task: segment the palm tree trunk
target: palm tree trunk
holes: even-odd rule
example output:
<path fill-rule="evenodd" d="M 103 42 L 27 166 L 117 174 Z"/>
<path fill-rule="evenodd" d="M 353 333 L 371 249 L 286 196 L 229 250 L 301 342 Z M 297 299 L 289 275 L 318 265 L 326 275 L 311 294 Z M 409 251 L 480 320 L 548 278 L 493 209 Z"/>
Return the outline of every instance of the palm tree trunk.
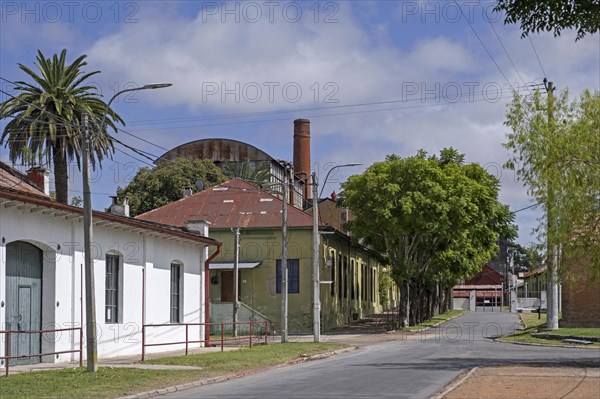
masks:
<path fill-rule="evenodd" d="M 68 196 L 68 179 L 67 160 L 64 153 L 57 144 L 52 147 L 53 162 L 54 168 L 55 187 L 56 197 L 57 202 L 68 204 L 69 199 Z"/>

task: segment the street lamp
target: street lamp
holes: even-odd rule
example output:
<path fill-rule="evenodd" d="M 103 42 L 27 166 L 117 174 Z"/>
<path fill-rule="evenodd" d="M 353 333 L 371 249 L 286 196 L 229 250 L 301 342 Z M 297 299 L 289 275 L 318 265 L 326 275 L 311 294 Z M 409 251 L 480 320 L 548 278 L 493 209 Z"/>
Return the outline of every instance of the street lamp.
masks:
<path fill-rule="evenodd" d="M 325 188 L 326 183 L 331 172 L 336 169 L 340 168 L 345 167 L 359 166 L 363 164 L 360 163 L 347 163 L 349 164 L 337 165 L 335 166 L 330 169 L 329 170 L 324 180 L 323 186 L 320 193 L 319 194 L 319 198 L 321 197 Z"/>
<path fill-rule="evenodd" d="M 320 272 L 319 257 L 320 237 L 318 227 L 318 207 L 319 197 L 317 196 L 318 186 L 316 172 L 312 172 L 313 196 L 313 326 L 314 342 L 320 342 L 320 314 L 321 310 L 320 295 Z M 349 164 L 338 165 L 331 168 L 328 172 L 323 183 L 322 193 L 331 171 L 337 168 L 357 166 L 362 165 L 361 163 L 347 163 Z"/>
<path fill-rule="evenodd" d="M 91 195 L 89 173 L 89 146 L 90 142 L 89 125 L 89 116 L 84 113 L 83 118 L 84 133 L 82 150 L 83 164 L 83 182 L 84 234 L 84 253 L 85 275 L 86 297 L 86 327 L 87 363 L 87 371 L 92 372 L 96 372 L 98 368 L 97 363 L 96 319 L 95 308 L 95 289 L 93 273 L 93 263 L 91 251 L 91 244 L 93 236 Z M 126 92 L 162 88 L 173 85 L 169 83 L 162 83 L 160 84 L 149 84 L 141 87 L 125 89 L 118 92 L 113 96 L 107 104 L 100 125 L 100 129 L 103 129 L 107 114 L 112 101 L 121 94 Z"/>

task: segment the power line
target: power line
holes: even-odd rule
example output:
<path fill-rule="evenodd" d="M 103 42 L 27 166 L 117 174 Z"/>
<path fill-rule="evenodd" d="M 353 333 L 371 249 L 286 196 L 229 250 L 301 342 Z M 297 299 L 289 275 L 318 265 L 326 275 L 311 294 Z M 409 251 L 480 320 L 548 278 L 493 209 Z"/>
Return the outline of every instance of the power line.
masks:
<path fill-rule="evenodd" d="M 288 110 L 279 110 L 243 113 L 219 115 L 220 116 L 199 117 L 177 118 L 146 120 L 142 120 L 129 122 L 129 126 L 135 125 L 154 124 L 165 122 L 207 121 L 214 120 L 230 119 L 278 114 L 303 113 L 313 111 L 323 111 L 337 109 L 381 105 L 400 103 L 405 103 L 419 101 L 423 102 L 429 100 L 439 102 L 444 100 L 444 104 L 451 104 L 455 103 L 454 98 L 448 95 L 444 96 L 431 96 L 427 95 L 425 99 L 421 98 L 407 98 L 381 101 L 329 106 L 305 108 L 300 108 Z M 509 88 L 500 87 L 499 91 L 510 90 L 514 90 L 514 86 L 509 84 Z M 473 94 L 473 96 L 483 96 L 484 92 L 479 94 Z M 429 104 L 432 105 L 439 105 L 437 104 Z M 524 90 L 524 88 L 518 90 Z"/>
<path fill-rule="evenodd" d="M 492 22 L 491 22 L 490 18 L 486 18 L 484 17 L 488 22 L 492 30 L 510 62 L 520 79 L 524 85 L 526 85 L 525 81 L 521 75 L 515 64 L 509 54 L 506 48 L 503 43 L 494 27 Z M 482 9 L 485 10 L 481 2 L 481 0 L 479 0 L 479 3 Z"/>
<path fill-rule="evenodd" d="M 395 107 L 370 110 L 340 112 L 324 114 L 310 114 L 306 117 L 315 118 L 320 118 L 347 115 L 365 114 L 370 113 L 398 110 L 403 110 L 423 108 L 434 107 L 457 104 L 465 104 L 491 100 L 488 98 L 468 100 L 436 104 L 426 104 L 403 107 Z M 159 127 L 155 128 L 137 129 L 132 131 L 138 132 L 157 131 L 179 129 L 185 129 L 201 127 L 206 127 L 225 126 L 246 124 L 255 123 L 273 122 L 289 120 L 288 116 L 287 117 L 277 118 L 242 121 L 217 123 L 209 124 L 200 124 L 177 126 Z M 508 99 L 512 98 L 512 95 L 508 95 L 495 98 L 492 100 L 497 101 L 503 99 Z M 119 132 L 124 129 L 118 128 Z"/>
<path fill-rule="evenodd" d="M 539 56 L 536 49 L 534 44 L 529 34 L 527 36 L 532 47 L 535 55 L 537 59 L 539 65 L 543 73 L 544 77 L 547 77 L 547 75 L 544 69 Z"/>
<path fill-rule="evenodd" d="M 456 0 L 453 0 L 456 5 L 460 10 L 461 14 L 466 21 L 486 52 L 501 74 L 507 82 L 510 87 L 512 87 L 513 86 L 500 67 L 490 52 L 487 48 L 482 40 L 467 17 L 465 15 L 462 9 Z"/>

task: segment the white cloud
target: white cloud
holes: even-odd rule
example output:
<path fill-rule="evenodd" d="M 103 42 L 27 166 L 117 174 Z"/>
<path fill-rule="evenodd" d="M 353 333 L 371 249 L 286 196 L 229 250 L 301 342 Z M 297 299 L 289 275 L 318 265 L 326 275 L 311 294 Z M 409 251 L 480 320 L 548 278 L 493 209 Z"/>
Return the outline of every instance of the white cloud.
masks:
<path fill-rule="evenodd" d="M 373 3 L 361 3 L 356 9 L 342 1 L 336 16 L 338 23 L 315 23 L 310 17 L 288 24 L 278 13 L 273 24 L 264 18 L 257 23 L 221 21 L 221 17 L 187 13 L 191 7 L 184 2 L 178 5 L 187 11 L 148 1 L 140 8 L 139 23 L 116 25 L 110 33 L 100 36 L 87 50 L 90 66 L 102 70 L 103 84 L 134 82 L 138 84 L 169 81 L 175 84 L 171 89 L 143 97 L 155 106 L 175 111 L 174 117 L 225 115 L 243 112 L 291 110 L 392 100 L 400 102 L 364 107 L 351 107 L 259 117 L 255 119 L 290 117 L 289 121 L 247 125 L 231 125 L 145 132 L 145 137 L 167 148 L 203 137 L 225 136 L 246 141 L 280 158 L 291 158 L 292 118 L 307 117 L 312 119 L 313 161 L 322 169 L 328 163 L 361 162 L 365 165 L 382 160 L 386 154 L 414 155 L 421 147 L 434 154 L 444 147 L 451 146 L 466 154 L 467 162 L 479 162 L 500 176 L 503 188 L 501 199 L 516 209 L 531 204 L 524 189 L 511 172 L 500 170 L 508 154 L 502 146 L 507 130 L 503 125 L 507 99 L 481 101 L 484 87 L 491 89 L 487 94 L 493 97 L 495 88 L 502 88 L 502 96 L 509 97 L 508 84 L 464 21 L 433 26 L 420 22 L 420 16 L 403 15 L 411 20 L 398 24 L 398 16 L 390 15 L 387 21 Z M 574 36 L 566 32 L 558 39 L 547 33 L 532 38 L 549 78 L 561 89 L 568 86 L 574 94 L 586 87 L 600 88 L 600 37 L 595 34 L 575 43 Z M 528 39 L 521 39 L 518 28 L 497 22 L 494 26 L 525 82 L 541 83 L 543 74 Z M 487 23 L 475 24 L 480 36 L 510 82 L 522 83 Z M 525 211 L 519 218 L 522 234 L 527 236 L 535 220 L 535 211 Z M 232 91 L 239 82 L 239 103 L 231 93 L 221 100 L 222 83 Z M 294 104 L 294 87 L 302 88 L 302 97 Z M 261 99 L 253 104 L 256 86 L 254 81 L 262 91 Z M 454 97 L 460 104 L 441 99 L 436 103 L 431 97 Z M 269 82 L 275 82 L 273 101 L 269 101 Z M 339 103 L 323 103 L 328 94 Z M 184 123 L 164 123 L 167 129 Z M 382 108 L 390 109 L 384 112 L 363 112 Z M 206 94 L 208 88 L 219 90 L 213 95 Z M 290 84 L 287 94 L 282 91 L 284 84 Z M 339 114 L 331 117 L 316 117 L 323 114 Z M 207 121 L 195 121 L 189 125 L 200 125 Z"/>

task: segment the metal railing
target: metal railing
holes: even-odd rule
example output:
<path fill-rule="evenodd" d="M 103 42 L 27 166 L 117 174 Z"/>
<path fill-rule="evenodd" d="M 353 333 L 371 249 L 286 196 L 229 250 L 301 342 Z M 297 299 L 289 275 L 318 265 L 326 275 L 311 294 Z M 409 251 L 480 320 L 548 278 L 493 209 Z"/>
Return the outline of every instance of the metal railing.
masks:
<path fill-rule="evenodd" d="M 264 339 L 264 343 L 268 345 L 268 332 L 269 330 L 268 321 L 262 321 L 238 322 L 202 323 L 176 323 L 154 324 L 146 324 L 142 325 L 142 352 L 141 361 L 145 360 L 146 347 L 174 345 L 180 345 L 185 344 L 185 355 L 189 354 L 189 345 L 203 343 L 207 346 L 210 345 L 210 341 L 215 341 L 220 342 L 220 348 L 222 353 L 224 350 L 224 343 L 227 341 L 233 341 L 248 340 L 250 349 L 252 348 L 253 340 L 260 339 Z M 146 343 L 146 328 L 159 328 L 161 327 L 185 327 L 185 341 L 150 343 Z M 202 340 L 189 340 L 189 326 L 207 327 L 211 327 L 216 326 L 220 327 L 220 339 L 214 339 L 209 336 Z M 249 325 L 249 335 L 239 335 L 232 337 L 225 337 L 225 326 L 231 326 L 233 330 L 234 325 L 242 326 Z M 253 326 L 263 326 L 263 334 L 253 335 Z"/>
<path fill-rule="evenodd" d="M 16 359 L 36 357 L 69 353 L 79 353 L 79 364 L 81 368 L 82 366 L 83 331 L 82 327 L 76 327 L 72 328 L 67 328 L 44 330 L 0 330 L 0 334 L 5 334 L 6 337 L 5 342 L 5 355 L 0 358 L 5 360 L 5 376 L 9 376 L 10 359 Z M 16 334 L 38 334 L 62 332 L 63 331 L 79 331 L 79 349 L 34 354 L 14 356 L 10 356 L 11 342 L 11 335 Z"/>

